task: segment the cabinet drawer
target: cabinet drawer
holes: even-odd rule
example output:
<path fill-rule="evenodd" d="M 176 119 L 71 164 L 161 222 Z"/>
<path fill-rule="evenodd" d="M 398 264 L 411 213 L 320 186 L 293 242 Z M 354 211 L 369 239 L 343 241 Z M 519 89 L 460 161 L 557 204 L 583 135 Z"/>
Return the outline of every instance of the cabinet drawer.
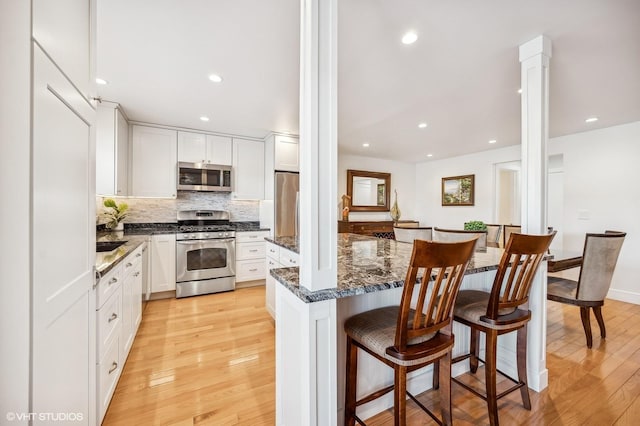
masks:
<path fill-rule="evenodd" d="M 102 361 L 109 345 L 121 333 L 122 313 L 122 286 L 118 288 L 101 308 L 97 312 L 98 346 L 98 362 Z"/>
<path fill-rule="evenodd" d="M 243 260 L 236 262 L 237 271 L 236 272 L 236 281 L 238 282 L 264 279 L 266 276 L 266 266 L 264 260 Z"/>
<path fill-rule="evenodd" d="M 279 261 L 280 251 L 280 246 L 274 244 L 267 241 L 266 246 L 266 256 L 273 259 L 277 261 Z"/>
<path fill-rule="evenodd" d="M 141 245 L 123 260 L 123 264 L 122 269 L 123 267 L 122 278 L 125 279 L 131 273 L 135 271 L 141 271 L 142 252 L 143 246 Z"/>
<path fill-rule="evenodd" d="M 269 235 L 269 231 L 251 231 L 249 232 L 236 232 L 236 243 L 253 242 L 260 242 L 264 241 L 264 237 Z"/>
<path fill-rule="evenodd" d="M 264 259 L 265 255 L 265 242 L 255 242 L 253 243 L 244 243 L 236 244 L 236 260 L 259 259 Z"/>
<path fill-rule="evenodd" d="M 119 348 L 120 340 L 118 336 L 111 343 L 107 350 L 103 361 L 98 366 L 98 397 L 99 405 L 98 409 L 100 413 L 100 422 L 103 419 L 113 394 L 122 369 L 119 356 Z"/>
<path fill-rule="evenodd" d="M 285 249 L 281 249 L 280 252 L 280 263 L 284 267 L 298 266 L 299 262 L 299 256 L 298 254 L 291 251 Z"/>
<path fill-rule="evenodd" d="M 97 291 L 97 304 L 96 309 L 100 309 L 113 293 L 119 288 L 121 280 L 121 263 L 114 268 L 106 274 L 102 276 L 98 284 Z"/>
<path fill-rule="evenodd" d="M 266 260 L 266 266 L 267 270 L 270 270 L 276 268 L 280 268 L 284 267 L 279 263 L 279 261 L 269 257 L 267 257 Z"/>

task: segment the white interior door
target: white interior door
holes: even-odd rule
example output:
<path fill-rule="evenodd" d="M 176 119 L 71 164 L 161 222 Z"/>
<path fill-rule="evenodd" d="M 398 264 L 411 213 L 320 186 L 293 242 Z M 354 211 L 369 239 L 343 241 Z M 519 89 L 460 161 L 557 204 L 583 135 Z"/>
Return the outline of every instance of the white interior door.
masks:
<path fill-rule="evenodd" d="M 94 280 L 93 266 L 95 261 L 95 225 L 93 221 L 95 204 L 93 148 L 92 135 L 95 112 L 38 47 L 34 44 L 33 133 L 32 198 L 33 202 L 32 225 L 33 322 L 32 343 L 32 411 L 39 413 L 72 413 L 81 421 L 73 424 L 94 424 L 92 406 L 95 399 L 95 298 L 92 291 Z"/>

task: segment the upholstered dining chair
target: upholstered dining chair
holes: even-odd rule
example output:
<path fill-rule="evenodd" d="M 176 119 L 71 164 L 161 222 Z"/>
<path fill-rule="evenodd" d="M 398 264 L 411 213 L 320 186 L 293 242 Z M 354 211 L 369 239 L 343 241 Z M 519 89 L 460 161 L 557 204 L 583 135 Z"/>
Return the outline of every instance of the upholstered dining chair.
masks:
<path fill-rule="evenodd" d="M 506 247 L 506 244 L 510 237 L 511 233 L 515 232 L 520 234 L 521 230 L 521 226 L 519 225 L 503 225 L 503 230 L 502 247 Z"/>
<path fill-rule="evenodd" d="M 395 225 L 393 229 L 395 237 L 395 240 L 398 241 L 410 243 L 417 239 L 422 240 L 432 240 L 432 227 L 414 227 L 410 228 L 406 227 L 396 227 Z"/>
<path fill-rule="evenodd" d="M 531 317 L 531 313 L 528 308 L 528 299 L 532 281 L 555 234 L 539 235 L 530 235 L 511 233 L 500 262 L 492 287 L 489 292 L 477 290 L 463 290 L 459 292 L 454 311 L 454 320 L 470 327 L 470 353 L 454 358 L 453 363 L 469 359 L 471 373 L 476 374 L 479 360 L 485 364 L 485 377 L 486 395 L 482 394 L 458 379 L 452 377 L 453 381 L 483 399 L 487 402 L 490 425 L 499 425 L 498 416 L 497 399 L 519 388 L 524 407 L 530 411 L 531 407 L 528 389 L 526 367 L 527 339 L 527 325 Z M 515 385 L 497 395 L 497 336 L 508 333 L 517 331 L 517 363 L 518 381 L 505 375 Z M 479 340 L 480 332 L 484 332 L 486 337 L 486 354 L 484 360 L 479 358 Z"/>
<path fill-rule="evenodd" d="M 456 297 L 469 261 L 473 253 L 474 240 L 457 243 L 439 243 L 431 241 L 416 240 L 413 244 L 413 250 L 406 276 L 399 306 L 389 306 L 361 313 L 347 319 L 344 326 L 347 338 L 345 409 L 345 425 L 352 426 L 357 422 L 364 425 L 356 412 L 356 407 L 394 390 L 394 425 L 406 425 L 406 394 L 440 424 L 452 425 L 450 376 L 451 372 L 451 353 L 455 338 L 451 332 L 452 312 Z M 356 401 L 358 348 L 363 350 L 394 370 L 394 384 Z M 442 422 L 406 389 L 407 373 L 437 362 L 439 367 L 434 371 L 433 388 L 439 388 Z M 418 291 L 414 292 L 419 270 L 423 270 Z"/>
<path fill-rule="evenodd" d="M 475 251 L 486 250 L 487 246 L 487 231 L 479 231 L 461 230 L 445 229 L 436 227 L 433 231 L 433 240 L 443 242 L 456 242 L 476 238 L 476 244 Z"/>
<path fill-rule="evenodd" d="M 493 245 L 497 247 L 499 242 L 500 242 L 500 238 L 502 229 L 502 225 L 494 224 L 486 224 L 487 230 L 487 241 L 488 245 Z"/>
<path fill-rule="evenodd" d="M 578 306 L 586 338 L 587 347 L 592 348 L 592 335 L 590 323 L 590 313 L 592 309 L 599 326 L 602 340 L 606 337 L 606 331 L 601 309 L 609 289 L 617 260 L 627 233 L 615 231 L 605 231 L 605 234 L 587 233 L 585 240 L 581 268 L 578 281 L 552 276 L 548 276 L 547 299 L 553 301 Z"/>

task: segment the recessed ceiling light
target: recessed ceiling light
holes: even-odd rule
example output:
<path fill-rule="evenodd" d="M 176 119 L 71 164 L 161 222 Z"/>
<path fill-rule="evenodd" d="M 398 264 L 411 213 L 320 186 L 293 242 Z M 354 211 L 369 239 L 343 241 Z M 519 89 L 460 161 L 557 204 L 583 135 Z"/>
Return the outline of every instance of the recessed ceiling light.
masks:
<path fill-rule="evenodd" d="M 402 43 L 408 45 L 413 44 L 418 38 L 417 34 L 413 31 L 408 31 L 410 32 L 405 33 L 402 38 Z"/>
<path fill-rule="evenodd" d="M 432 155 L 434 154 L 427 154 L 427 158 L 428 156 L 429 158 L 434 156 Z"/>
<path fill-rule="evenodd" d="M 518 94 L 521 94 L 522 93 L 522 89 L 520 87 L 517 91 Z"/>
<path fill-rule="evenodd" d="M 598 118 L 596 117 L 590 117 L 585 120 L 585 123 L 592 123 L 598 121 Z"/>
<path fill-rule="evenodd" d="M 212 82 L 219 83 L 223 81 L 222 77 L 216 74 L 213 74 L 209 75 L 209 78 Z"/>
<path fill-rule="evenodd" d="M 488 143 L 490 144 L 494 144 L 498 141 L 494 139 L 495 140 L 489 140 Z"/>
<path fill-rule="evenodd" d="M 208 122 L 210 120 L 209 117 L 205 116 L 201 116 L 200 119 L 200 120 L 204 122 Z"/>
<path fill-rule="evenodd" d="M 421 123 L 417 126 L 421 129 L 425 129 L 424 128 L 428 127 L 428 124 L 423 122 L 424 123 Z"/>
<path fill-rule="evenodd" d="M 368 143 L 363 143 L 362 146 L 365 147 L 365 148 L 370 146 L 370 144 Z"/>
<path fill-rule="evenodd" d="M 96 78 L 95 81 L 97 84 L 102 85 L 107 85 L 108 83 L 109 82 L 101 78 Z"/>

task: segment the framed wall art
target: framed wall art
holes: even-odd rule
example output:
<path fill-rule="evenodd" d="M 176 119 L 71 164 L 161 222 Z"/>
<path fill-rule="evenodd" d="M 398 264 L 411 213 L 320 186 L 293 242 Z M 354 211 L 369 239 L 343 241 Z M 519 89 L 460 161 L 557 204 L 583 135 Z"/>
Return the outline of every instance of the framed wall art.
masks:
<path fill-rule="evenodd" d="M 464 175 L 462 176 L 446 177 L 442 179 L 442 206 L 474 206 L 474 201 L 475 183 L 474 181 L 475 175 Z"/>

